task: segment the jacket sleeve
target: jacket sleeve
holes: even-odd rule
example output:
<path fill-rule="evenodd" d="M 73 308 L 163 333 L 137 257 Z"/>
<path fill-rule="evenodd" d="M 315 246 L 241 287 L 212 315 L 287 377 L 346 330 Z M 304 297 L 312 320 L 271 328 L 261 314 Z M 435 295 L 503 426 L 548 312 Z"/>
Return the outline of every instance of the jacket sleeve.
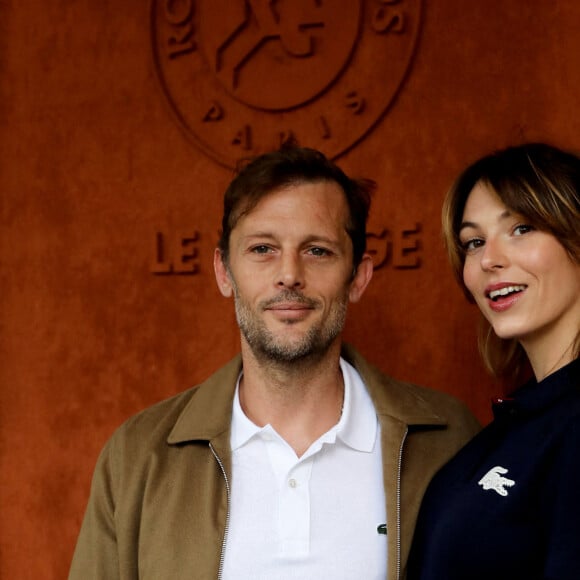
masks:
<path fill-rule="evenodd" d="M 118 549 L 115 525 L 115 511 L 113 463 L 111 459 L 112 454 L 113 442 L 109 441 L 101 453 L 94 472 L 89 500 L 74 554 L 68 580 L 120 580 Z"/>
<path fill-rule="evenodd" d="M 580 448 L 580 417 L 575 417 L 565 431 L 560 450 L 555 458 L 550 470 L 551 475 L 548 479 L 547 497 L 545 503 L 549 508 L 547 532 L 547 545 L 546 568 L 544 574 L 545 580 L 578 580 L 580 576 L 580 463 L 577 452 Z"/>

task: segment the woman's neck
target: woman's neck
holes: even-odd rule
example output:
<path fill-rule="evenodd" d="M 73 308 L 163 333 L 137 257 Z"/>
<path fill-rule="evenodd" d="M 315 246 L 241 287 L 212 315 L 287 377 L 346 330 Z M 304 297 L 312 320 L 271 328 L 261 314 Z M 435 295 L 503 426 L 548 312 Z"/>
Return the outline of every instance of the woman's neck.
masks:
<path fill-rule="evenodd" d="M 576 337 L 571 341 L 567 340 L 565 344 L 560 344 L 549 346 L 541 343 L 532 345 L 522 342 L 522 346 L 526 352 L 533 370 L 536 380 L 539 382 L 574 360 L 577 355 L 577 339 Z"/>

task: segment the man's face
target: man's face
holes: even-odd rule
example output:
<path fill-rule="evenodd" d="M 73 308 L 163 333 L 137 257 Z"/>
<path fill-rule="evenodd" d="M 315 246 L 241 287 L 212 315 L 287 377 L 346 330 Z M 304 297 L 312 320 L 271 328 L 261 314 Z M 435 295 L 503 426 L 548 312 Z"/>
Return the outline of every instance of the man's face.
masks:
<path fill-rule="evenodd" d="M 342 189 L 332 181 L 292 185 L 269 193 L 247 214 L 240 218 L 231 234 L 229 244 L 229 265 L 224 264 L 220 253 L 216 250 L 214 262 L 218 284 L 224 297 L 234 295 L 237 318 L 243 341 L 258 359 L 289 363 L 311 356 L 322 355 L 336 342 L 343 328 L 348 301 L 358 301 L 372 275 L 372 264 L 366 255 L 353 278 L 352 242 L 346 230 L 348 208 Z"/>

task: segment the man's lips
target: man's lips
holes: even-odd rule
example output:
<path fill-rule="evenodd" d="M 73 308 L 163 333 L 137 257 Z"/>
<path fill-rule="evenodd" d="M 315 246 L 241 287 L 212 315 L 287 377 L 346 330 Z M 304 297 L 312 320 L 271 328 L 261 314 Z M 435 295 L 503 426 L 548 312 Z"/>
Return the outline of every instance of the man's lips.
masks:
<path fill-rule="evenodd" d="M 317 305 L 315 301 L 301 296 L 295 296 L 281 295 L 266 302 L 263 306 L 263 311 L 270 311 L 275 318 L 286 321 L 300 321 L 307 317 L 309 313 L 315 309 Z"/>
<path fill-rule="evenodd" d="M 283 310 L 281 311 L 302 310 L 310 310 L 314 308 L 308 304 L 298 303 L 278 303 L 269 306 L 264 309 L 268 310 L 272 310 L 276 311 Z"/>
<path fill-rule="evenodd" d="M 304 319 L 313 309 L 313 307 L 307 304 L 299 303 L 277 303 L 266 308 L 265 310 L 271 312 L 276 318 L 285 320 L 286 321 L 292 320 L 296 321 Z"/>

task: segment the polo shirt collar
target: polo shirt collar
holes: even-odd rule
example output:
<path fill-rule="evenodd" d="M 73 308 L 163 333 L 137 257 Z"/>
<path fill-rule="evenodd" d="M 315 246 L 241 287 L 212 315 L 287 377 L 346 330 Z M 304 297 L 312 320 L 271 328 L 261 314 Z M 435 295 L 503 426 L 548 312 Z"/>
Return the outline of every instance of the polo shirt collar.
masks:
<path fill-rule="evenodd" d="M 378 421 L 374 405 L 361 377 L 352 365 L 341 358 L 340 364 L 343 375 L 345 389 L 343 413 L 337 427 L 337 436 L 344 443 L 353 449 L 363 452 L 371 452 L 374 448 L 378 426 Z"/>
<path fill-rule="evenodd" d="M 233 402 L 232 420 L 231 429 L 231 448 L 234 451 L 246 444 L 251 438 L 264 431 L 271 426 L 267 425 L 262 428 L 253 423 L 245 414 L 242 409 L 239 397 L 239 384 L 243 373 L 240 373 L 236 386 Z"/>
<path fill-rule="evenodd" d="M 344 385 L 344 399 L 342 415 L 338 423 L 319 438 L 318 443 L 335 443 L 336 438 L 340 439 L 344 444 L 358 451 L 365 452 L 371 452 L 375 444 L 378 422 L 374 406 L 361 378 L 353 366 L 341 357 L 340 362 Z M 239 398 L 239 383 L 242 375 L 240 374 L 236 386 L 233 402 L 231 433 L 231 450 L 239 449 L 255 436 L 262 433 L 273 432 L 274 430 L 269 424 L 263 427 L 257 426 L 246 416 L 242 409 Z"/>

